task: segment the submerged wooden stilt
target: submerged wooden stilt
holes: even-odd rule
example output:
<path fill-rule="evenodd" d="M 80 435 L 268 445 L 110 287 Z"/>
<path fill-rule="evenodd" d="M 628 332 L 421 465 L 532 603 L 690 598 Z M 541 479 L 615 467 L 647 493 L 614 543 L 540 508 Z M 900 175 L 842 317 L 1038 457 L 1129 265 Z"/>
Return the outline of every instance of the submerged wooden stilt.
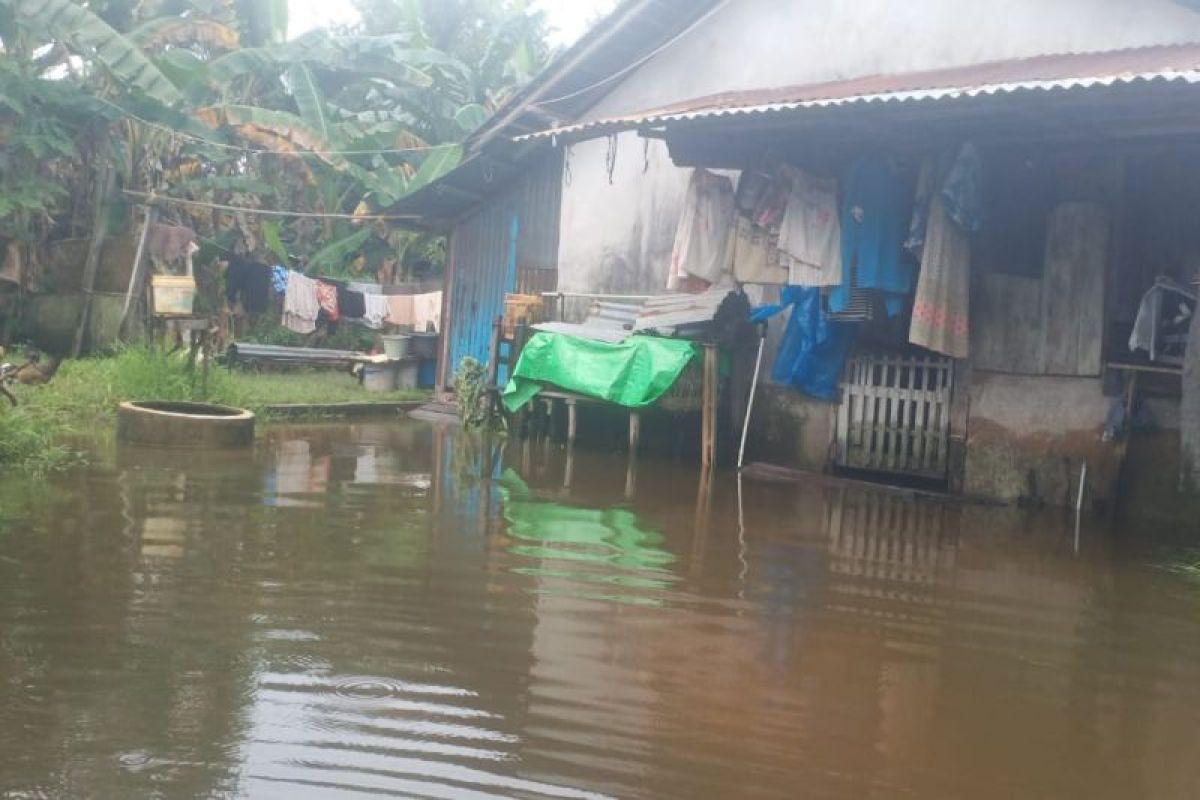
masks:
<path fill-rule="evenodd" d="M 708 468 L 715 464 L 717 400 L 718 390 L 717 349 L 716 345 L 705 345 L 704 352 L 703 383 L 701 459 L 703 467 Z"/>

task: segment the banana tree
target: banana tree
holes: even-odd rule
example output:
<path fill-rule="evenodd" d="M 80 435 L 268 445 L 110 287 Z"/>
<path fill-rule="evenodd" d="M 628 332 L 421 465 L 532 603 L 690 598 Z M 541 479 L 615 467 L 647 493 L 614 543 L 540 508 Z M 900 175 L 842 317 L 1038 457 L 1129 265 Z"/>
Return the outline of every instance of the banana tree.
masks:
<path fill-rule="evenodd" d="M 59 149 L 48 158 L 26 160 L 53 166 L 52 181 L 39 187 L 40 219 L 77 228 L 90 217 L 83 198 L 91 197 L 83 156 L 96 148 L 79 142 L 80 116 L 107 135 L 121 186 L 233 206 L 287 208 L 305 212 L 370 215 L 451 170 L 462 158 L 459 142 L 545 61 L 544 24 L 521 3 L 508 0 L 438 3 L 431 0 L 381 0 L 399 10 L 398 22 L 340 36 L 320 30 L 288 42 L 285 0 L 0 0 L 0 66 L 20 42 L 21 75 L 44 79 L 35 87 L 73 93 L 79 102 L 41 106 L 46 126 L 37 145 Z M 438 244 L 380 224 L 361 221 L 292 219 L 269 222 L 251 215 L 182 209 L 178 213 L 207 238 L 222 241 L 238 236 L 276 257 L 324 271 L 391 271 L 408 256 L 437 259 Z M 0 168 L 0 227 L 12 223 L 30 202 L 30 190 L 2 192 L 18 171 Z M 0 96 L 0 142 L 13 142 L 19 100 Z M 131 120 L 129 112 L 155 126 Z"/>

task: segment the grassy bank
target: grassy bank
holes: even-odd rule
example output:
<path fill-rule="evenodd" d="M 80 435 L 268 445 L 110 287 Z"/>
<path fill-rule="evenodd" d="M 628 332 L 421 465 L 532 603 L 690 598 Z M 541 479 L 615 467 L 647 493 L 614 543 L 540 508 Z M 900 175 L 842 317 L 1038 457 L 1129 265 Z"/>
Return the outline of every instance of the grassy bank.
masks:
<path fill-rule="evenodd" d="M 268 406 L 287 404 L 325 404 L 348 402 L 412 400 L 429 396 L 426 391 L 365 392 L 351 375 L 327 370 L 280 373 L 231 372 L 221 367 L 210 368 L 207 393 L 202 393 L 198 374 L 194 382 L 182 354 L 169 355 L 155 348 L 135 347 L 106 358 L 93 358 L 64 362 L 52 381 L 45 385 L 13 387 L 21 405 L 15 409 L 0 410 L 0 464 L 14 465 L 30 470 L 54 469 L 77 460 L 79 455 L 61 443 L 65 437 L 92 431 L 111 424 L 119 401 L 135 399 L 178 400 L 204 400 L 252 409 L 261 415 Z"/>

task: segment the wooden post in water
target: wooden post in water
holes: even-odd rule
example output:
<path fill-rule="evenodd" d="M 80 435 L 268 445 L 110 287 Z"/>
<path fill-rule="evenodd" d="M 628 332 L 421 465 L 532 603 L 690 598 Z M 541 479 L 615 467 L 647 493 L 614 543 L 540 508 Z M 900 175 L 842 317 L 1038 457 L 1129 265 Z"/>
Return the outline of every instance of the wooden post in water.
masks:
<path fill-rule="evenodd" d="M 718 349 L 716 345 L 704 344 L 702 419 L 702 466 L 706 469 L 711 468 L 715 462 L 718 379 L 717 361 Z"/>
<path fill-rule="evenodd" d="M 640 442 L 640 413 L 632 410 L 629 415 L 629 448 L 626 478 L 625 495 L 627 499 L 632 499 L 636 491 L 637 471 L 637 454 Z"/>

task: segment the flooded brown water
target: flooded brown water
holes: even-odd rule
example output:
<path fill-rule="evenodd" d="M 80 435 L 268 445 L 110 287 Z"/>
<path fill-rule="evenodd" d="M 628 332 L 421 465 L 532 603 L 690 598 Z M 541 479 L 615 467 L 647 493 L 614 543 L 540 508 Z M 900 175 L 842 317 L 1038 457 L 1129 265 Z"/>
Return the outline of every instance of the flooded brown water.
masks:
<path fill-rule="evenodd" d="M 46 483 L 4 475 L 0 517 L 0 796 L 12 798 L 354 798 L 1200 798 L 1200 583 L 1153 565 L 1161 552 L 1151 532 L 1127 525 L 1116 538 L 1089 525 L 1076 552 L 1072 530 L 1056 515 L 937 505 L 859 489 L 745 485 L 740 505 L 735 480 L 720 475 L 706 496 L 692 464 L 642 463 L 628 501 L 623 457 L 579 454 L 566 492 L 562 451 L 490 446 L 414 423 L 280 428 L 250 456 L 121 449 L 85 471 Z"/>

